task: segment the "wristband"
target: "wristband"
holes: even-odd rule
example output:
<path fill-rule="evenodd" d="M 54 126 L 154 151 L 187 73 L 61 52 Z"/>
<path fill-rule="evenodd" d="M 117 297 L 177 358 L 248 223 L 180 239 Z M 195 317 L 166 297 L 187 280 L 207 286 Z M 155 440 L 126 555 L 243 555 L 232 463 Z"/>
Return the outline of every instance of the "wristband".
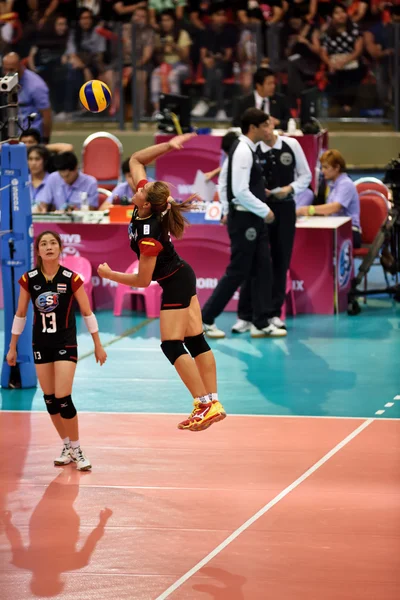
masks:
<path fill-rule="evenodd" d="M 88 316 L 84 316 L 84 320 L 87 328 L 90 334 L 96 333 L 99 331 L 98 324 L 96 316 L 92 313 L 92 314 Z"/>
<path fill-rule="evenodd" d="M 11 331 L 12 335 L 21 335 L 24 329 L 26 322 L 26 317 L 19 317 L 15 315 L 14 317 Z"/>
<path fill-rule="evenodd" d="M 308 215 L 310 216 L 314 216 L 316 212 L 315 206 L 311 205 L 310 205 L 308 209 Z"/>

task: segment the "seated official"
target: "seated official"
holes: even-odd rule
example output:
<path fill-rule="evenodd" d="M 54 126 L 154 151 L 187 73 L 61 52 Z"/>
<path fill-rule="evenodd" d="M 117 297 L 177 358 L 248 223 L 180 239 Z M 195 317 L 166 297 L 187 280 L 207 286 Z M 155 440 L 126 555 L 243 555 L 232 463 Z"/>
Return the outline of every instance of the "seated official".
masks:
<path fill-rule="evenodd" d="M 102 204 L 99 209 L 104 211 L 109 208 L 113 205 L 128 204 L 132 204 L 133 196 L 135 192 L 133 189 L 133 182 L 129 166 L 129 158 L 122 163 L 122 172 L 124 176 L 125 181 L 117 185 L 112 192 L 111 196 L 108 197 Z"/>
<path fill-rule="evenodd" d="M 91 210 L 98 210 L 98 201 L 97 180 L 92 176 L 81 173 L 78 169 L 78 160 L 75 154 L 71 152 L 66 152 L 56 156 L 56 163 L 57 171 L 51 174 L 47 181 L 41 207 L 45 212 L 52 211 L 80 210 L 84 204 Z"/>
<path fill-rule="evenodd" d="M 52 143 L 43 145 L 47 150 L 50 153 L 47 167 L 47 171 L 51 173 L 55 171 L 54 162 L 55 158 L 59 153 L 68 152 L 72 152 L 73 148 L 72 144 L 59 142 L 60 143 Z M 22 132 L 19 141 L 24 144 L 25 144 L 28 149 L 33 146 L 42 145 L 42 137 L 38 129 L 32 128 L 26 130 Z"/>
<path fill-rule="evenodd" d="M 28 150 L 28 166 L 30 175 L 29 176 L 29 188 L 32 207 L 32 212 L 43 212 L 41 205 L 44 197 L 46 184 L 50 175 L 48 172 L 48 165 L 50 156 L 49 153 L 44 146 L 37 145 L 35 146 L 31 146 Z"/>
<path fill-rule="evenodd" d="M 328 183 L 329 192 L 327 197 L 326 204 L 313 206 L 304 206 L 297 208 L 296 212 L 297 216 L 345 216 L 352 218 L 353 242 L 353 247 L 358 249 L 361 245 L 360 202 L 358 193 L 354 183 L 345 171 L 346 165 L 344 158 L 338 150 L 327 150 L 320 158 L 322 172 L 325 179 Z"/>

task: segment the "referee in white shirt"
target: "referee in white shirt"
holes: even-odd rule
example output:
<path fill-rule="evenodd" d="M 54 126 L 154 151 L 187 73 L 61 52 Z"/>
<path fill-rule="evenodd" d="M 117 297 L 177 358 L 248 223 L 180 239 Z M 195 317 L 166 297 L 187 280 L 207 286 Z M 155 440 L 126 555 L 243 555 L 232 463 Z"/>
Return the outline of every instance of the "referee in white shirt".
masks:
<path fill-rule="evenodd" d="M 268 313 L 269 323 L 285 331 L 286 327 L 280 316 L 286 293 L 286 277 L 290 264 L 295 234 L 296 214 L 296 206 L 294 196 L 306 190 L 311 183 L 312 175 L 305 155 L 298 141 L 290 137 L 275 135 L 271 122 L 263 139 L 258 145 L 257 152 L 263 171 L 268 205 L 274 213 L 275 219 L 269 227 L 269 234 L 273 274 L 272 281 L 272 299 L 270 309 Z M 232 328 L 233 333 L 242 333 L 251 329 L 252 323 L 252 299 L 253 293 L 251 280 L 246 280 L 241 288 L 238 310 L 239 321 Z"/>
<path fill-rule="evenodd" d="M 265 185 L 262 171 L 256 151 L 256 144 L 265 138 L 269 128 L 268 115 L 255 108 L 249 108 L 243 115 L 241 123 L 242 135 L 235 141 L 223 166 L 219 179 L 219 194 L 223 207 L 224 219 L 228 226 L 228 232 L 231 242 L 231 259 L 225 274 L 221 279 L 213 293 L 203 308 L 203 321 L 205 334 L 209 337 L 218 338 L 225 337 L 225 333 L 216 327 L 214 320 L 223 310 L 241 284 L 247 279 L 251 280 L 252 292 L 252 332 L 262 332 L 263 337 L 280 336 L 286 333 L 268 324 L 268 312 L 270 308 L 271 284 L 271 263 L 267 223 L 271 223 L 275 217 L 266 203 Z"/>

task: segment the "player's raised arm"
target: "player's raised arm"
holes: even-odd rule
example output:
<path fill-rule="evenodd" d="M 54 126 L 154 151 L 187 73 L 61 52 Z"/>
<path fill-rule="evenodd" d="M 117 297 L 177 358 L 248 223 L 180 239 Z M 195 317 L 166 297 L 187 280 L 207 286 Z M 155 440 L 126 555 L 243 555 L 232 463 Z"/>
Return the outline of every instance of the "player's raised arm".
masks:
<path fill-rule="evenodd" d="M 140 288 L 148 287 L 151 283 L 154 270 L 156 264 L 157 256 L 147 256 L 141 255 L 139 262 L 139 269 L 138 273 L 128 273 L 116 272 L 111 269 L 107 263 L 102 263 L 98 268 L 98 273 L 100 277 L 123 284 L 133 287 L 142 287 Z"/>
<path fill-rule="evenodd" d="M 183 148 L 184 143 L 188 141 L 197 135 L 196 133 L 189 133 L 176 136 L 168 142 L 157 144 L 135 152 L 131 157 L 129 164 L 135 190 L 138 183 L 146 178 L 145 166 L 151 163 L 161 156 L 173 150 L 179 150 Z"/>

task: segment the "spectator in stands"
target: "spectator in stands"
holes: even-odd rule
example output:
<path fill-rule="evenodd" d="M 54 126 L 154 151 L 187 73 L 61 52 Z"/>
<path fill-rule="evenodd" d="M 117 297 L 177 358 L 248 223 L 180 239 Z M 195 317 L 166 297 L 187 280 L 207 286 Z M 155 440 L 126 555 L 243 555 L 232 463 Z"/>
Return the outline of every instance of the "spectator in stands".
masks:
<path fill-rule="evenodd" d="M 361 245 L 360 210 L 360 202 L 356 186 L 346 172 L 346 165 L 345 160 L 341 153 L 337 150 L 328 150 L 322 154 L 320 159 L 322 171 L 325 179 L 328 183 L 329 191 L 326 204 L 318 205 L 304 206 L 297 208 L 296 212 L 297 216 L 342 216 L 351 217 L 352 221 L 353 239 L 353 247 L 358 249 Z"/>
<path fill-rule="evenodd" d="M 137 84 L 140 91 L 137 95 L 138 106 L 136 108 L 139 112 L 140 116 L 144 116 L 147 112 L 148 86 L 148 79 L 151 72 L 155 40 L 154 30 L 149 26 L 148 19 L 148 10 L 144 7 L 139 7 L 134 12 L 131 20 L 136 26 L 135 33 L 136 65 L 137 73 L 136 71 Z M 129 22 L 123 24 L 122 29 L 123 53 L 123 78 L 122 83 L 124 89 L 128 88 L 132 75 L 132 24 Z M 112 81 L 112 105 L 110 111 L 111 115 L 116 114 L 120 104 L 120 92 L 118 84 L 118 71 L 114 67 Z"/>
<path fill-rule="evenodd" d="M 130 158 L 128 158 L 122 162 L 122 172 L 124 176 L 125 181 L 117 185 L 112 192 L 111 196 L 106 199 L 100 207 L 99 210 L 105 210 L 109 208 L 113 205 L 127 204 L 131 204 L 133 196 L 135 192 L 132 177 L 130 171 L 129 162 Z"/>
<path fill-rule="evenodd" d="M 30 9 L 37 12 L 39 20 L 38 25 L 41 29 L 47 22 L 52 15 L 54 15 L 59 3 L 59 0 L 29 0 L 27 3 Z"/>
<path fill-rule="evenodd" d="M 312 23 L 316 17 L 318 6 L 318 0 L 283 0 L 283 2 L 285 13 L 285 20 L 290 23 L 291 19 L 300 19 L 304 22 Z"/>
<path fill-rule="evenodd" d="M 168 10 L 172 10 L 175 12 L 176 20 L 181 21 L 184 16 L 184 11 L 187 4 L 187 0 L 149 0 L 148 3 L 149 12 L 150 24 L 155 30 L 159 30 L 159 20 L 162 13 Z"/>
<path fill-rule="evenodd" d="M 71 152 L 66 152 L 59 155 L 56 162 L 57 172 L 52 173 L 49 177 L 46 183 L 44 196 L 41 202 L 41 209 L 45 212 L 57 210 L 65 211 L 79 209 L 84 205 L 88 206 L 90 210 L 98 210 L 98 200 L 97 183 L 96 179 L 92 176 L 81 173 L 78 169 L 78 160 L 75 154 Z"/>
<path fill-rule="evenodd" d="M 180 94 L 181 90 L 181 83 L 189 74 L 189 56 L 191 41 L 189 34 L 177 23 L 174 11 L 166 11 L 161 14 L 160 25 L 160 29 L 155 41 L 155 60 L 158 65 L 154 70 L 151 76 L 151 98 L 154 110 L 159 112 L 159 97 L 161 92 L 176 94 Z"/>
<path fill-rule="evenodd" d="M 364 75 L 364 69 L 360 60 L 363 50 L 363 42 L 358 25 L 352 22 L 342 4 L 333 4 L 332 20 L 322 40 L 321 58 L 328 68 L 329 85 L 327 91 L 343 109 L 347 115 L 351 112 L 357 92 L 357 88 Z"/>
<path fill-rule="evenodd" d="M 232 76 L 233 70 L 233 57 L 236 44 L 236 33 L 230 24 L 227 23 L 226 11 L 217 4 L 212 4 L 210 10 L 210 17 L 211 23 L 206 28 L 203 34 L 200 52 L 201 60 L 205 82 L 203 93 L 205 97 L 199 101 L 192 112 L 192 115 L 198 117 L 204 116 L 208 111 L 211 105 L 216 105 L 217 109 L 216 118 L 221 119 L 227 118 L 224 108 L 223 80 Z"/>
<path fill-rule="evenodd" d="M 55 21 L 42 29 L 38 30 L 35 45 L 31 47 L 28 59 L 29 68 L 40 75 L 49 87 L 52 108 L 55 113 L 63 113 L 65 110 L 65 84 L 67 72 L 67 67 L 62 63 L 62 58 L 66 51 L 68 38 L 68 23 L 66 17 L 58 16 Z"/>
<path fill-rule="evenodd" d="M 64 63 L 68 64 L 68 79 L 66 88 L 67 92 L 66 105 L 67 103 L 67 113 L 73 112 L 76 108 L 79 89 L 84 82 L 101 77 L 105 70 L 104 59 L 104 53 L 106 49 L 106 42 L 105 38 L 96 32 L 94 19 L 92 11 L 87 9 L 82 9 L 79 14 L 78 22 L 76 26 L 70 33 L 66 53 L 63 59 Z"/>
<path fill-rule="evenodd" d="M 44 195 L 44 191 L 47 181 L 50 176 L 48 169 L 48 165 L 50 157 L 49 153 L 45 147 L 38 145 L 28 148 L 28 166 L 30 174 L 29 181 L 29 188 L 33 212 L 43 212 L 41 205 Z"/>
<path fill-rule="evenodd" d="M 321 63 L 320 54 L 321 50 L 320 37 L 320 32 L 317 27 L 298 18 L 292 18 L 290 22 L 289 39 L 288 37 L 287 50 L 288 94 L 290 109 L 298 109 L 298 100 L 303 90 L 306 89 L 308 81 L 313 80 L 320 67 Z"/>
<path fill-rule="evenodd" d="M 394 40 L 395 36 L 394 25 L 400 22 L 400 5 L 392 7 L 387 19 L 376 23 L 367 31 L 364 34 L 365 49 L 367 54 L 372 61 L 372 69 L 376 77 L 377 89 L 379 100 L 382 106 L 386 108 L 390 107 L 392 103 L 393 82 L 394 68 Z"/>
<path fill-rule="evenodd" d="M 234 111 L 233 126 L 240 126 L 241 117 L 247 108 L 255 107 L 270 115 L 270 118 L 273 122 L 275 127 L 280 129 L 286 131 L 290 113 L 287 98 L 282 94 L 276 93 L 276 80 L 274 72 L 269 69 L 261 66 L 254 75 L 253 79 L 254 91 L 250 94 L 239 99 L 238 100 Z"/>
<path fill-rule="evenodd" d="M 236 0 L 234 4 L 240 24 L 254 32 L 254 26 L 260 26 L 263 42 L 262 51 L 269 60 L 269 67 L 274 70 L 279 70 L 281 57 L 281 38 L 282 24 L 284 13 L 282 0 Z"/>
<path fill-rule="evenodd" d="M 48 143 L 51 135 L 52 127 L 52 112 L 50 104 L 48 87 L 40 76 L 27 69 L 22 64 L 18 54 L 12 52 L 3 57 L 3 74 L 11 74 L 18 73 L 20 88 L 18 92 L 19 111 L 19 115 L 22 127 L 26 127 L 28 123 L 27 118 L 32 112 L 37 114 L 31 125 L 38 129 L 42 136 L 44 142 Z"/>
<path fill-rule="evenodd" d="M 132 0 L 114 0 L 113 8 L 115 15 L 116 19 L 125 23 L 129 23 L 131 20 L 133 15 L 138 8 L 142 8 L 147 9 L 147 1 L 145 0 L 138 1 Z"/>

